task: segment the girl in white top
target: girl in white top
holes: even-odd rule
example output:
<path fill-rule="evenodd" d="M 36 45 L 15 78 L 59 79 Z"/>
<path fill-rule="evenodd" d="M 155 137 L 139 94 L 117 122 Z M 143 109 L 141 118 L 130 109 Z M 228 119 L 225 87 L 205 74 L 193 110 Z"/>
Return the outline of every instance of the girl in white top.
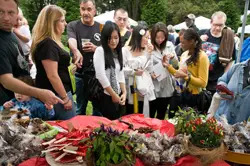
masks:
<path fill-rule="evenodd" d="M 126 81 L 128 103 L 126 106 L 126 113 L 129 114 L 133 113 L 133 91 L 136 91 L 138 95 L 139 105 L 139 113 L 144 113 L 145 116 L 149 116 L 149 101 L 155 100 L 154 88 L 150 74 L 152 70 L 151 54 L 153 47 L 149 41 L 150 35 L 147 27 L 141 25 L 137 25 L 133 30 L 131 40 L 128 47 L 124 47 L 124 66 L 125 64 L 124 70 Z M 133 87 L 134 79 L 135 79 L 137 86 L 137 92 Z"/>
<path fill-rule="evenodd" d="M 26 20 L 23 15 L 22 11 L 19 7 L 18 9 L 19 11 L 18 16 L 17 23 L 15 27 L 14 26 L 13 31 L 17 37 L 20 45 L 25 56 L 29 56 L 30 52 L 31 42 L 31 34 L 29 28 L 29 27 L 26 23 L 25 24 Z"/>
<path fill-rule="evenodd" d="M 108 118 L 112 120 L 116 119 L 120 117 L 122 112 L 121 106 L 125 105 L 126 98 L 126 94 L 125 81 L 123 69 L 123 56 L 121 44 L 121 38 L 118 26 L 114 23 L 108 21 L 104 26 L 101 35 L 101 45 L 103 46 L 97 48 L 94 54 L 94 66 L 96 74 L 96 78 L 97 78 L 104 89 L 104 94 L 100 104 L 101 104 L 101 112 L 103 116 Z"/>
<path fill-rule="evenodd" d="M 155 89 L 154 89 L 156 97 L 156 100 L 150 102 L 150 117 L 154 119 L 156 111 L 157 111 L 157 118 L 160 119 L 164 119 L 166 112 L 168 104 L 170 104 L 171 98 L 173 96 L 174 88 L 173 84 L 174 84 L 171 74 L 166 70 L 165 71 L 162 65 L 163 56 L 167 55 L 172 58 L 171 62 L 175 62 L 178 66 L 178 62 L 176 54 L 174 49 L 174 45 L 170 42 L 168 40 L 168 31 L 166 26 L 164 23 L 158 22 L 152 27 L 151 36 L 151 40 L 153 47 L 154 45 L 154 49 L 152 52 L 152 61 L 154 68 L 154 70 L 151 75 L 153 79 L 153 82 Z M 156 69 L 158 71 L 160 70 L 161 72 L 156 73 Z M 170 112 L 169 116 L 172 117 L 172 115 Z"/>

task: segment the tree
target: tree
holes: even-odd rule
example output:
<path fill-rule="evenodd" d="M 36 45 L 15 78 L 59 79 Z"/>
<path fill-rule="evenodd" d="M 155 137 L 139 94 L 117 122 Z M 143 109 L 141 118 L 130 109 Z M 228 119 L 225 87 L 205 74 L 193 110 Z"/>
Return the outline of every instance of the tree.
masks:
<path fill-rule="evenodd" d="M 201 0 L 203 1 L 197 0 L 191 0 L 181 1 L 171 0 L 167 0 L 167 24 L 172 24 L 174 25 L 184 21 L 184 18 L 187 14 L 192 13 L 197 16 L 203 16 L 209 18 L 210 18 L 214 11 L 215 12 L 218 8 L 218 6 L 214 0 Z"/>
<path fill-rule="evenodd" d="M 250 25 L 250 14 L 249 16 L 248 14 L 247 19 L 246 25 Z"/>
<path fill-rule="evenodd" d="M 20 0 L 20 6 L 23 11 L 25 17 L 28 21 L 30 28 L 32 29 L 34 25 L 38 15 L 43 8 L 45 6 L 49 4 L 55 4 L 57 0 Z"/>
<path fill-rule="evenodd" d="M 79 19 L 80 17 L 79 2 L 79 0 L 66 0 L 68 1 L 63 0 L 59 0 L 56 2 L 56 6 L 57 5 L 61 7 L 65 10 L 66 10 L 67 14 L 66 12 L 66 21 L 68 22 Z"/>
<path fill-rule="evenodd" d="M 166 11 L 165 13 L 166 8 L 165 8 L 166 6 L 164 2 L 164 0 L 147 0 L 143 6 L 142 9 L 141 19 L 147 22 L 150 26 L 158 22 L 162 22 L 165 23 L 166 21 Z"/>
<path fill-rule="evenodd" d="M 238 4 L 235 0 L 221 0 L 218 4 L 220 10 L 225 12 L 227 16 L 227 20 L 226 25 L 230 27 L 236 31 L 240 24 L 240 14 L 241 16 Z"/>

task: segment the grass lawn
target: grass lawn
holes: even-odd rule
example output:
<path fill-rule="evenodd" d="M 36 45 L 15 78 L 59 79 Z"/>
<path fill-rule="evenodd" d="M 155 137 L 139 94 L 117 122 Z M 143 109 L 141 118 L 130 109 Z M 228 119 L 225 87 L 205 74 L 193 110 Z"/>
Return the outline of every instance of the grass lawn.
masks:
<path fill-rule="evenodd" d="M 92 115 L 92 103 L 90 102 L 89 101 L 87 107 L 86 111 L 86 115 Z"/>

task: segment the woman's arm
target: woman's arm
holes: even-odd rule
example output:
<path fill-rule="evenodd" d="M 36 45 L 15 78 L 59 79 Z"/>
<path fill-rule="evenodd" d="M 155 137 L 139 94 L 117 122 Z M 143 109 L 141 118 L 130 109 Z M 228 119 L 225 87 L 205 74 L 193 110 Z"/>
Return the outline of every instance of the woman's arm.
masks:
<path fill-rule="evenodd" d="M 96 77 L 102 86 L 109 94 L 112 98 L 112 101 L 116 103 L 118 103 L 120 102 L 120 98 L 118 94 L 113 90 L 110 84 L 110 82 L 106 75 L 105 68 L 104 52 L 102 47 L 98 47 L 95 52 L 93 56 L 95 72 L 96 73 Z"/>
<path fill-rule="evenodd" d="M 42 60 L 42 63 L 46 72 L 48 78 L 50 82 L 54 89 L 60 97 L 65 102 L 64 106 L 68 107 L 64 109 L 71 109 L 72 105 L 72 101 L 67 97 L 67 93 L 61 80 L 61 79 L 58 74 L 58 62 L 47 59 L 48 60 Z M 70 102 L 71 104 L 68 103 Z"/>
<path fill-rule="evenodd" d="M 190 78 L 186 77 L 184 78 L 186 81 L 189 80 L 189 84 L 191 84 L 197 87 L 200 87 L 205 88 L 207 85 L 208 81 L 209 65 L 209 61 L 207 56 L 204 52 L 203 55 L 201 52 L 200 57 L 200 58 L 198 62 L 200 64 L 195 64 L 198 65 L 198 75 L 199 76 L 195 77 L 192 75 L 190 75 Z"/>
<path fill-rule="evenodd" d="M 121 70 L 120 69 L 118 77 L 119 81 L 118 79 L 120 85 L 121 93 L 122 91 L 121 98 L 119 99 L 121 99 L 120 103 L 121 105 L 125 105 L 127 92 L 126 93 L 125 79 L 124 72 L 125 71 Z"/>
<path fill-rule="evenodd" d="M 164 57 L 162 63 L 165 68 L 173 75 L 175 75 L 175 74 L 177 70 L 170 64 L 169 65 L 168 59 L 167 61 Z"/>
<path fill-rule="evenodd" d="M 135 73 L 135 71 L 132 67 L 128 59 L 129 59 L 129 57 L 131 54 L 130 50 L 129 52 L 129 47 L 124 47 L 122 48 L 123 60 L 123 66 L 124 64 L 123 70 L 126 78 L 130 76 L 133 76 Z"/>

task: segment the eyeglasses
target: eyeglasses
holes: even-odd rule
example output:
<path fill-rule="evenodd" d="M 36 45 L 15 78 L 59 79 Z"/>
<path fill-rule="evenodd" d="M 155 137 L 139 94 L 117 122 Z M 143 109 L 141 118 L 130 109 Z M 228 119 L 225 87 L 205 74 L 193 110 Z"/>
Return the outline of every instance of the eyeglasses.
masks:
<path fill-rule="evenodd" d="M 212 24 L 213 26 L 220 27 L 224 27 L 226 25 L 222 24 Z"/>

